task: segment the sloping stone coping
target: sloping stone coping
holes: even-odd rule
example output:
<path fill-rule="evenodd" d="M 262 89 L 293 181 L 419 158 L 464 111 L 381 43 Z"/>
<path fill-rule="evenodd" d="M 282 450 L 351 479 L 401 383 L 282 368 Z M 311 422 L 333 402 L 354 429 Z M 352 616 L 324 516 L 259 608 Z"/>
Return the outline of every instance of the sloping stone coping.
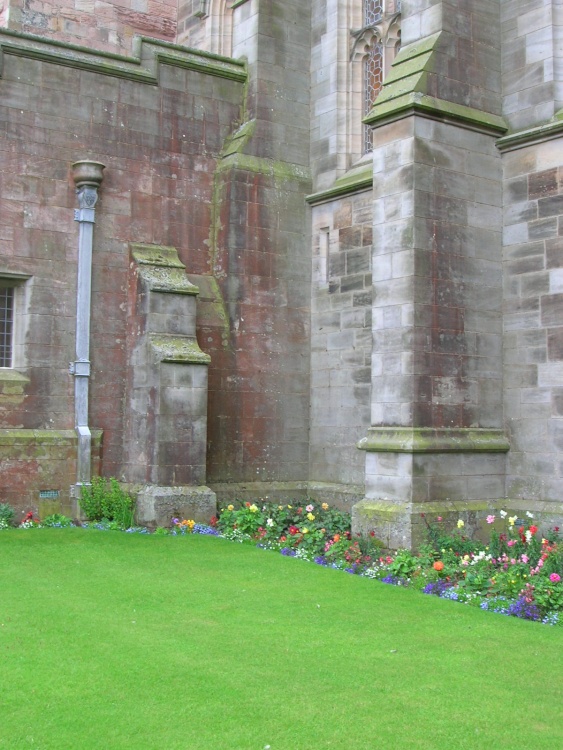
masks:
<path fill-rule="evenodd" d="M 107 52 L 93 51 L 86 47 L 50 40 L 34 35 L 0 29 L 0 76 L 3 65 L 3 55 L 11 55 L 40 60 L 50 63 L 95 72 L 100 74 L 142 82 L 153 85 L 158 84 L 160 64 L 164 64 L 196 71 L 206 74 L 243 83 L 247 80 L 246 62 L 236 60 L 141 36 L 137 37 L 133 40 L 133 56 L 125 56 Z"/>

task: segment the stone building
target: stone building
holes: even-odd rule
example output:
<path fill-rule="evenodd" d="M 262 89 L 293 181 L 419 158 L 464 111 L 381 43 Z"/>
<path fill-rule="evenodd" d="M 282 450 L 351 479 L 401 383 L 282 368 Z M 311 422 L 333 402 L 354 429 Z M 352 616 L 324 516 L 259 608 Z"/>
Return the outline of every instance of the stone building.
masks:
<path fill-rule="evenodd" d="M 373 529 L 390 548 L 418 543 L 424 512 L 477 525 L 493 508 L 532 513 L 547 524 L 563 517 L 563 6 L 555 0 L 129 0 L 120 3 L 89 0 L 4 0 L 0 10 L 0 496 L 23 511 L 66 509 L 93 472 L 117 477 L 137 492 L 140 522 L 165 524 L 174 512 L 206 520 L 227 499 L 316 497 L 352 509 L 356 530 Z"/>

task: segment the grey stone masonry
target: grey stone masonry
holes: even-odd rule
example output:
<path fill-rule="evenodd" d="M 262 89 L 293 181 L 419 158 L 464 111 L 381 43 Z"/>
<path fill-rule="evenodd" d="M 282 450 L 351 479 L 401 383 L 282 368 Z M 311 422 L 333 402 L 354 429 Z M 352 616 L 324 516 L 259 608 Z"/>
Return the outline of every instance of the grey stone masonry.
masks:
<path fill-rule="evenodd" d="M 372 215 L 372 196 L 369 190 L 314 206 L 312 218 L 313 228 L 313 272 L 311 326 L 311 396 L 310 477 L 319 482 L 333 482 L 347 485 L 363 483 L 363 455 L 354 447 L 370 423 L 370 383 L 372 291 L 371 263 Z"/>
<path fill-rule="evenodd" d="M 503 113 L 512 130 L 517 130 L 546 122 L 552 118 L 563 105 L 563 70 L 561 58 L 561 48 L 563 41 L 563 6 L 556 0 L 505 0 L 501 4 L 503 106 Z"/>
<path fill-rule="evenodd" d="M 373 191 L 371 429 L 358 446 L 366 451 L 365 482 L 367 500 L 356 507 L 354 524 L 360 530 L 370 525 L 390 547 L 415 545 L 414 519 L 425 504 L 463 503 L 467 507 L 493 502 L 504 494 L 506 441 L 502 432 L 502 374 L 501 159 L 494 142 L 501 126 L 499 97 L 500 89 L 499 3 L 468 2 L 461 5 L 447 2 L 406 2 L 403 7 L 403 50 L 398 56 L 387 86 L 373 108 Z"/>
<path fill-rule="evenodd" d="M 131 246 L 132 258 L 129 300 L 128 333 L 129 363 L 127 399 L 129 408 L 126 429 L 128 437 L 125 448 L 126 459 L 122 474 L 128 483 L 143 483 L 161 487 L 176 485 L 204 485 L 206 480 L 207 394 L 207 368 L 210 358 L 200 350 L 195 337 L 195 306 L 198 289 L 190 283 L 174 248 L 135 244 Z"/>
<path fill-rule="evenodd" d="M 503 154 L 505 203 L 504 210 L 504 405 L 506 422 L 512 445 L 508 459 L 507 476 L 507 493 L 510 498 L 526 498 L 533 501 L 549 500 L 560 503 L 563 478 L 563 176 L 561 139 L 557 138 L 525 148 L 510 151 Z"/>

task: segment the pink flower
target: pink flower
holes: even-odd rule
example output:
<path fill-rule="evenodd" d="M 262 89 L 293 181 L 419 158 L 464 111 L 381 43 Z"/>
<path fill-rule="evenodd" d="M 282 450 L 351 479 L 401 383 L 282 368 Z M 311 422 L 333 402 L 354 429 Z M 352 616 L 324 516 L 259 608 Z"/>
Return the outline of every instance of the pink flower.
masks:
<path fill-rule="evenodd" d="M 440 516 L 438 516 L 437 519 L 438 522 L 440 522 L 444 519 Z"/>
<path fill-rule="evenodd" d="M 549 577 L 551 582 L 554 583 L 559 583 L 561 580 L 561 576 L 557 573 L 553 572 Z"/>
<path fill-rule="evenodd" d="M 529 557 L 525 554 L 522 554 L 521 559 L 523 563 L 527 563 L 529 561 Z"/>
<path fill-rule="evenodd" d="M 538 561 L 537 567 L 540 568 L 543 566 L 544 562 L 544 560 L 540 558 Z"/>
<path fill-rule="evenodd" d="M 306 506 L 306 510 L 309 514 L 310 513 L 314 510 L 314 505 L 310 504 Z"/>
<path fill-rule="evenodd" d="M 507 543 L 508 546 L 511 547 L 515 545 L 516 544 L 516 540 L 509 540 Z"/>
<path fill-rule="evenodd" d="M 488 524 L 492 524 L 495 520 L 495 515 L 488 515 L 486 519 L 486 520 Z"/>

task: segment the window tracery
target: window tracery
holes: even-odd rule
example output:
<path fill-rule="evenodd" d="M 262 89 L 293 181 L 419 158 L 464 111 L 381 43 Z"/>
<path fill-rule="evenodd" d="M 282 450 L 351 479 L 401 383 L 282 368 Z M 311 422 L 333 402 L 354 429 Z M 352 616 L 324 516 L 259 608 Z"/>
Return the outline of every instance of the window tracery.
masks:
<path fill-rule="evenodd" d="M 361 88 L 360 102 L 357 96 L 353 108 L 361 118 L 368 114 L 383 84 L 384 78 L 400 46 L 400 0 L 363 0 L 362 15 L 363 28 L 352 32 L 352 46 L 351 61 L 356 70 L 355 78 L 361 76 L 361 86 L 355 85 L 353 88 L 356 95 Z M 371 128 L 363 125 L 361 136 L 361 154 L 368 153 L 372 148 L 372 137 Z"/>

